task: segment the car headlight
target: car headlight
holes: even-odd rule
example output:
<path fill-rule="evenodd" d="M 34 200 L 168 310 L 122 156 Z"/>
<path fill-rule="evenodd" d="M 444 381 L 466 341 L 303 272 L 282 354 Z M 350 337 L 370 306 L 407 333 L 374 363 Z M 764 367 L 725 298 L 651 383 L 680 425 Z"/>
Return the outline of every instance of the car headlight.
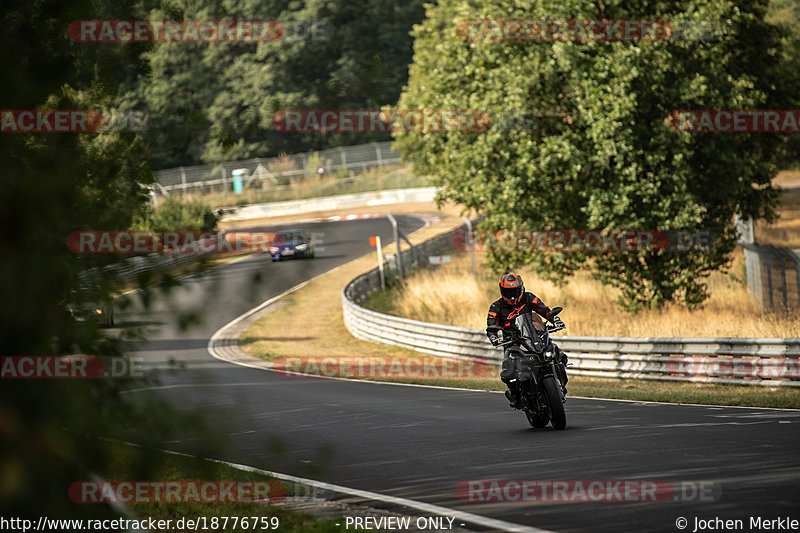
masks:
<path fill-rule="evenodd" d="M 304 243 L 303 244 L 299 244 L 296 246 L 296 250 L 301 251 L 303 251 L 307 249 L 308 245 Z"/>
<path fill-rule="evenodd" d="M 103 314 L 103 310 L 101 308 L 97 308 L 96 310 L 95 308 L 95 313 L 99 315 L 102 314 Z"/>
<path fill-rule="evenodd" d="M 272 253 L 276 253 L 280 251 L 280 247 L 275 246 L 271 246 L 270 248 L 270 252 Z"/>

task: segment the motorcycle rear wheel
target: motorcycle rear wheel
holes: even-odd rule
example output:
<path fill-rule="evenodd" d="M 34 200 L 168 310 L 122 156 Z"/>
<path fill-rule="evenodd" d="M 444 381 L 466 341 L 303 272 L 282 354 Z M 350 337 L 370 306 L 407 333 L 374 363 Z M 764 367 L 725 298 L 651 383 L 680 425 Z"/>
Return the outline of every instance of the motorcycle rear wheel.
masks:
<path fill-rule="evenodd" d="M 547 398 L 553 426 L 556 430 L 563 430 L 566 426 L 566 415 L 562 399 L 560 390 L 552 376 L 547 376 L 541 381 Z"/>

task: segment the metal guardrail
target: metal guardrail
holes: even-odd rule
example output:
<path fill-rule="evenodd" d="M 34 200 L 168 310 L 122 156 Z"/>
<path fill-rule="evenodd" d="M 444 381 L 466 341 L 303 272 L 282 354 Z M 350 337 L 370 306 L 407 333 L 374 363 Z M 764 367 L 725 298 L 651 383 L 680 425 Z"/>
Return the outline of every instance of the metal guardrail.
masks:
<path fill-rule="evenodd" d="M 555 336 L 560 347 L 568 353 L 571 363 L 570 374 L 588 376 L 780 386 L 800 386 L 800 338 L 648 338 Z M 483 331 L 423 322 L 380 313 L 366 309 L 359 304 L 380 286 L 379 274 L 376 268 L 359 276 L 346 285 L 342 292 L 344 322 L 350 333 L 359 339 L 398 346 L 443 357 L 464 358 L 491 364 L 500 363 L 503 351 L 492 346 Z M 460 228 L 415 246 L 425 253 L 440 253 L 451 247 L 452 237 Z M 420 253 L 407 249 L 402 260 L 404 265 L 419 264 Z M 390 278 L 398 274 L 390 262 L 386 269 Z"/>
<path fill-rule="evenodd" d="M 156 253 L 130 257 L 116 263 L 100 268 L 94 268 L 86 270 L 79 275 L 79 279 L 84 286 L 96 285 L 102 279 L 116 283 L 127 283 L 134 280 L 141 274 L 145 272 L 157 272 L 175 267 L 189 262 L 202 255 L 208 255 L 202 252 L 188 253 L 178 250 L 172 252 Z M 205 246 L 214 247 L 216 238 L 223 238 L 226 233 L 222 232 L 215 238 L 207 238 L 197 243 L 198 247 Z"/>
<path fill-rule="evenodd" d="M 171 254 L 153 253 L 148 255 L 131 257 L 119 262 L 102 268 L 102 273 L 96 269 L 92 269 L 82 272 L 79 276 L 81 283 L 86 286 L 96 285 L 99 278 L 116 283 L 126 283 L 134 280 L 141 274 L 145 272 L 156 272 L 168 269 L 191 261 L 201 254 Z"/>

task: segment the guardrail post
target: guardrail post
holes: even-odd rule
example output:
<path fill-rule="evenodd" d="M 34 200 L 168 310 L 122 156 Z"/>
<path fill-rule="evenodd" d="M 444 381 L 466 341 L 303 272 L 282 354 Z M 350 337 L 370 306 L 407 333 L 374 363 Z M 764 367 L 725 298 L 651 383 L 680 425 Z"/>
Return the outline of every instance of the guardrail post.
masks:
<path fill-rule="evenodd" d="M 773 293 L 772 272 L 772 259 L 771 254 L 768 249 L 766 255 L 765 253 L 766 262 L 767 282 L 767 286 L 769 298 L 768 300 L 770 309 L 774 309 L 774 297 Z"/>
<path fill-rule="evenodd" d="M 222 167 L 221 170 L 222 179 L 223 199 L 223 203 L 228 203 L 226 202 L 227 194 L 227 183 L 226 172 L 224 167 Z"/>
<path fill-rule="evenodd" d="M 466 243 L 468 242 L 472 270 L 473 276 L 477 276 L 476 265 L 475 260 L 473 240 L 473 230 L 471 221 L 467 216 L 462 216 L 463 221 L 464 220 L 467 227 L 465 242 Z"/>
<path fill-rule="evenodd" d="M 794 265 L 795 281 L 796 284 L 795 289 L 796 294 L 792 294 L 792 298 L 796 298 L 795 302 L 799 308 L 800 306 L 800 257 L 790 249 L 787 247 L 778 248 L 784 261 L 784 271 L 783 273 L 786 297 L 785 298 L 785 305 L 788 309 L 788 303 L 789 299 L 788 294 L 790 291 L 786 270 L 791 269 L 791 265 Z"/>
<path fill-rule="evenodd" d="M 387 217 L 392 225 L 393 229 L 393 235 L 396 246 L 396 255 L 397 273 L 399 278 L 402 279 L 403 277 L 403 270 L 401 253 L 400 244 L 399 231 L 397 222 L 394 216 L 388 212 Z"/>
<path fill-rule="evenodd" d="M 797 304 L 800 309 L 800 256 L 789 250 L 787 250 L 791 257 L 795 263 L 796 284 L 797 296 Z"/>
<path fill-rule="evenodd" d="M 747 244 L 742 244 L 745 261 L 745 267 L 748 289 L 751 294 L 760 305 L 764 306 L 763 289 L 763 281 L 761 273 L 760 255 L 755 245 Z"/>
<path fill-rule="evenodd" d="M 788 309 L 788 292 L 786 276 L 786 266 L 787 268 L 785 257 L 781 253 L 781 274 L 782 290 L 782 294 L 783 304 L 784 310 Z"/>

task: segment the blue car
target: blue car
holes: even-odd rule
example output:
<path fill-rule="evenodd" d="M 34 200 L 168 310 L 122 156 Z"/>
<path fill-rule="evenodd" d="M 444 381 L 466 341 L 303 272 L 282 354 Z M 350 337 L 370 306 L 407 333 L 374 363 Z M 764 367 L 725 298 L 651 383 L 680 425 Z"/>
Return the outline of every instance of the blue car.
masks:
<path fill-rule="evenodd" d="M 314 249 L 309 235 L 303 229 L 289 229 L 278 231 L 270 249 L 273 262 L 278 261 L 284 258 L 314 258 Z"/>

